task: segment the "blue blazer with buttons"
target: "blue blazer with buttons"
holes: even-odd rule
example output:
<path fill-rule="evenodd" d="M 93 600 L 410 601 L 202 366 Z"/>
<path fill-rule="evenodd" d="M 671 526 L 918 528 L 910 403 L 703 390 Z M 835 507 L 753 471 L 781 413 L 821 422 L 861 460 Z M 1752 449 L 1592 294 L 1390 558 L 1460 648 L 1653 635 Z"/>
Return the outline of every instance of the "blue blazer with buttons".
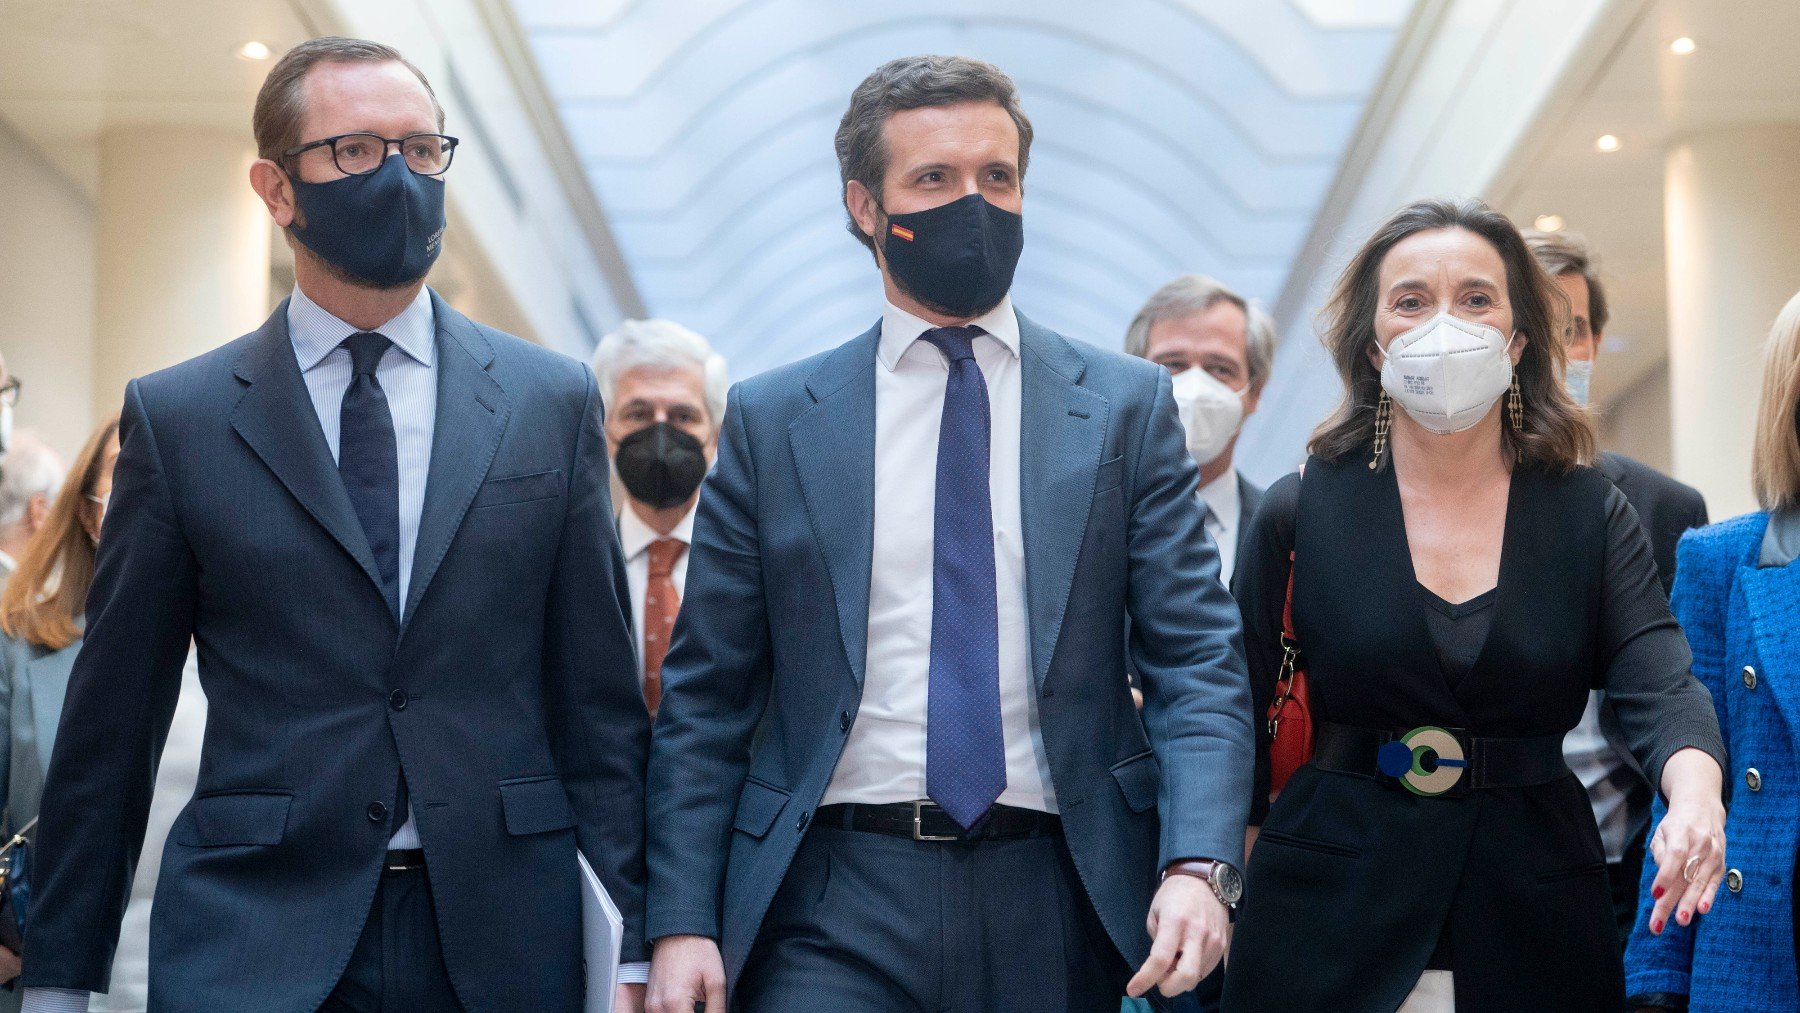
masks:
<path fill-rule="evenodd" d="M 1217 554 L 1201 523 L 1195 464 L 1187 454 L 1166 371 L 1146 361 L 1072 342 L 1021 317 L 1022 439 L 1020 472 L 1030 659 L 1042 736 L 1069 851 L 1094 908 L 1119 951 L 1135 967 L 1149 954 L 1146 916 L 1162 862 L 1187 857 L 1234 859 L 1241 854 L 1251 786 L 1253 730 L 1238 611 L 1220 580 Z M 735 984 L 765 914 L 837 764 L 862 693 L 872 566 L 877 327 L 836 349 L 736 385 L 724 419 L 717 466 L 706 480 L 698 508 L 686 594 L 667 660 L 651 760 L 648 933 L 652 938 L 689 932 L 719 939 L 728 977 Z M 1126 684 L 1127 653 L 1144 683 L 1142 720 Z"/>
<path fill-rule="evenodd" d="M 426 856 L 445 966 L 467 1010 L 579 1009 L 583 986 L 577 846 L 626 914 L 625 960 L 642 960 L 643 780 L 649 728 L 637 681 L 622 562 L 613 530 L 599 395 L 591 371 L 577 361 L 474 323 L 434 296 L 438 385 L 433 448 L 404 621 L 385 602 L 374 557 L 331 456 L 287 335 L 285 302 L 258 331 L 185 363 L 133 381 L 126 390 L 113 490 L 87 609 L 88 631 L 74 666 L 43 796 L 23 978 L 26 985 L 104 991 L 191 638 L 209 708 L 196 794 L 172 828 L 160 868 L 150 934 L 150 1008 L 285 1013 L 316 1011 L 341 976 L 372 906 L 405 777 Z"/>
<path fill-rule="evenodd" d="M 1671 920 L 1660 937 L 1647 928 L 1655 862 L 1645 862 L 1640 913 L 1627 953 L 1627 994 L 1666 993 L 1689 996 L 1691 1010 L 1729 1010 L 1735 1013 L 1793 1013 L 1800 1005 L 1793 939 L 1793 878 L 1800 833 L 1800 614 L 1800 563 L 1762 568 L 1756 566 L 1769 516 L 1757 512 L 1690 532 L 1680 540 L 1672 606 L 1692 645 L 1694 674 L 1710 689 L 1732 761 L 1725 780 L 1732 800 L 1727 821 L 1727 866 L 1738 874 L 1719 887 L 1713 910 L 1686 928 Z M 1746 777 L 1752 767 L 1760 774 L 1760 786 L 1752 790 Z M 1652 819 L 1659 822 L 1667 809 L 1659 796 Z"/>

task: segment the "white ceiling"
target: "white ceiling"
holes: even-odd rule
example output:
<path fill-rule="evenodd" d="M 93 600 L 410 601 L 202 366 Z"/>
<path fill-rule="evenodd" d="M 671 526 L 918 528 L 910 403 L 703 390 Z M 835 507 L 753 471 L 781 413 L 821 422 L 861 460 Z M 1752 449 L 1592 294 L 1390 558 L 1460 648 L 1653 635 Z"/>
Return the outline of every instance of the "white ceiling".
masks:
<path fill-rule="evenodd" d="M 832 137 L 854 84 L 887 59 L 922 52 L 958 52 L 991 60 L 1014 77 L 1037 132 L 1026 188 L 1026 250 L 1014 288 L 1022 309 L 1047 325 L 1100 344 L 1116 344 L 1137 307 L 1159 284 L 1184 271 L 1205 271 L 1264 301 L 1276 295 L 1411 4 L 1405 0 L 1145 0 L 915 0 L 907 4 L 821 0 L 611 0 L 511 0 L 650 311 L 681 320 L 714 338 L 740 377 L 835 344 L 868 326 L 878 311 L 879 285 L 867 254 L 845 230 Z"/>
<path fill-rule="evenodd" d="M 1525 152 L 1530 164 L 1516 167 L 1498 202 L 1523 226 L 1543 214 L 1561 215 L 1567 229 L 1584 234 L 1599 257 L 1614 317 L 1594 382 L 1595 398 L 1608 405 L 1642 382 L 1658 382 L 1667 359 L 1666 272 L 1664 237 L 1664 161 L 1667 148 L 1684 134 L 1736 124 L 1800 123 L 1800 62 L 1794 47 L 1800 36 L 1800 5 L 1790 0 L 1658 0 L 1642 16 L 1589 80 L 1572 82 L 1574 99 L 1554 108 L 1539 143 Z M 1696 41 L 1696 51 L 1683 57 L 1670 52 L 1669 42 L 1684 35 Z M 1595 150 L 1596 138 L 1609 133 L 1620 139 L 1620 150 L 1609 154 Z"/>

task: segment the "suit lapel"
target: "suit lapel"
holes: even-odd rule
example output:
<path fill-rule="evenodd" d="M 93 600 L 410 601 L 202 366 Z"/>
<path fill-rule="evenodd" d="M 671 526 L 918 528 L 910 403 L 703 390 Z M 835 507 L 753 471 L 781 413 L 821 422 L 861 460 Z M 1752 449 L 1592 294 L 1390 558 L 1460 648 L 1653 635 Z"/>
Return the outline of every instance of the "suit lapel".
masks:
<path fill-rule="evenodd" d="M 816 403 L 793 422 L 789 430 L 790 445 L 809 519 L 832 582 L 843 649 L 855 680 L 860 684 L 865 673 L 869 595 L 873 545 L 876 350 L 880 325 L 837 349 L 807 381 L 807 390 Z"/>
<path fill-rule="evenodd" d="M 298 365 L 287 329 L 287 300 L 282 301 L 235 366 L 236 376 L 249 385 L 230 418 L 232 427 L 315 520 L 351 555 L 380 593 L 382 585 L 373 555 L 332 456 Z"/>
<path fill-rule="evenodd" d="M 1108 427 L 1109 403 L 1097 393 L 1080 385 L 1086 364 L 1065 339 L 1019 315 L 1022 394 L 1020 488 L 1032 665 L 1037 684 L 1042 688 L 1055 653 L 1077 563 L 1094 500 L 1096 477 Z"/>
<path fill-rule="evenodd" d="M 451 308 L 434 292 L 432 296 L 436 333 L 438 365 L 438 397 L 430 464 L 403 621 L 409 621 L 442 561 L 494 459 L 510 413 L 510 403 L 503 389 L 487 370 L 495 358 L 493 348 L 468 319 Z"/>
<path fill-rule="evenodd" d="M 1757 567 L 1754 549 L 1748 561 L 1739 572 L 1740 584 L 1743 588 L 1757 654 L 1764 669 L 1765 684 L 1769 686 L 1790 729 L 1800 729 L 1800 562 L 1780 567 Z"/>

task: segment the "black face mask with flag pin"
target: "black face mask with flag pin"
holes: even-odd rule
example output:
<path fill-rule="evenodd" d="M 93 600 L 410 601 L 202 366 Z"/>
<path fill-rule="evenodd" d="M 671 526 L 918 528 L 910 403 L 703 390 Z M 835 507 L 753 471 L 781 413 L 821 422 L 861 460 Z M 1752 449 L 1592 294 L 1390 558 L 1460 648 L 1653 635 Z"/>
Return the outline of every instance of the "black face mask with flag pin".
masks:
<path fill-rule="evenodd" d="M 928 308 L 948 316 L 964 318 L 976 317 L 998 305 L 1009 291 L 1023 246 L 1022 216 L 996 206 L 979 194 L 970 194 L 952 202 L 922 211 L 888 216 L 882 247 L 890 276 L 902 290 Z"/>

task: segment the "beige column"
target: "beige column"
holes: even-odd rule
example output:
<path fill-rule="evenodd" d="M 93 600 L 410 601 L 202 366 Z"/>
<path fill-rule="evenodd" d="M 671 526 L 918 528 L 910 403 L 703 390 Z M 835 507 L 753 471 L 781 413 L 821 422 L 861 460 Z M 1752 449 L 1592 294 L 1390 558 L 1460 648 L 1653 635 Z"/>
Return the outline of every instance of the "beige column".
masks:
<path fill-rule="evenodd" d="M 210 350 L 258 326 L 269 312 L 270 218 L 248 183 L 248 170 L 256 155 L 247 131 L 132 125 L 109 129 L 100 140 L 100 182 L 96 205 L 97 261 L 93 398 L 96 415 L 118 411 L 127 381 Z"/>
<path fill-rule="evenodd" d="M 1800 124 L 1749 124 L 1684 136 L 1674 143 L 1667 154 L 1665 190 L 1673 469 L 1677 478 L 1697 487 L 1706 496 L 1712 518 L 1721 519 L 1756 508 L 1750 485 L 1750 462 L 1764 341 L 1779 309 L 1800 287 Z"/>

